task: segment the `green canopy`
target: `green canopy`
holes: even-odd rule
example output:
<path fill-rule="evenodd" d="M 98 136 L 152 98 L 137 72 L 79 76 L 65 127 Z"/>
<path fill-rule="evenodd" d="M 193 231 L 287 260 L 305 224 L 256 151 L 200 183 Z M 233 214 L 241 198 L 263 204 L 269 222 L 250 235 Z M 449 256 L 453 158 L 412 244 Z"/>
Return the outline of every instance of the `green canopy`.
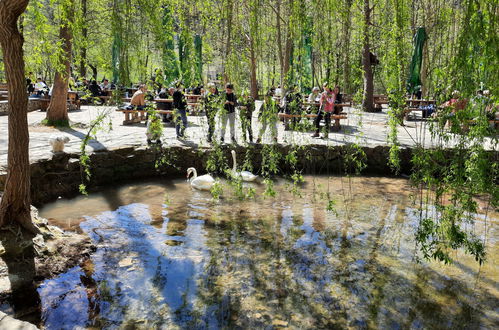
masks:
<path fill-rule="evenodd" d="M 414 37 L 414 50 L 410 67 L 408 80 L 407 81 L 407 91 L 412 94 L 418 90 L 421 85 L 421 69 L 423 53 L 424 44 L 427 38 L 425 28 L 419 27 Z"/>

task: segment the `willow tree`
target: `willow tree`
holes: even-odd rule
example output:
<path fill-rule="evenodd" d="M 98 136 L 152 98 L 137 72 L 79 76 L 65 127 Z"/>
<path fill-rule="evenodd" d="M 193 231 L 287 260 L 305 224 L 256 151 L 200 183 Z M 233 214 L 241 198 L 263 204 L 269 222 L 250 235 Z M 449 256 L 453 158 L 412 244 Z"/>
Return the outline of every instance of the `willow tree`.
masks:
<path fill-rule="evenodd" d="M 30 178 L 29 155 L 29 138 L 27 118 L 27 98 L 25 86 L 25 80 L 23 44 L 24 40 L 17 27 L 18 18 L 25 10 L 28 4 L 28 0 L 1 0 L 0 5 L 0 43 L 2 47 L 4 64 L 9 92 L 8 99 L 8 111 L 9 115 L 8 126 L 8 158 L 7 177 L 2 198 L 0 204 L 0 228 L 12 222 L 17 224 L 32 232 L 38 232 L 37 228 L 32 224 L 30 209 Z"/>
<path fill-rule="evenodd" d="M 362 31 L 363 35 L 362 56 L 363 79 L 364 79 L 363 87 L 363 91 L 362 110 L 369 112 L 373 112 L 374 110 L 373 98 L 374 90 L 374 81 L 373 70 L 371 61 L 370 42 L 370 38 L 369 36 L 371 23 L 371 15 L 372 9 L 369 0 L 363 0 L 363 18 Z"/>
<path fill-rule="evenodd" d="M 245 31 L 244 29 L 245 37 L 247 40 L 249 53 L 250 81 L 250 93 L 253 98 L 257 100 L 258 94 L 257 71 L 257 55 L 259 43 L 259 16 L 260 1 L 256 0 L 252 0 L 244 3 L 245 16 L 247 17 L 247 23 Z"/>
<path fill-rule="evenodd" d="M 57 55 L 56 70 L 52 92 L 51 100 L 48 108 L 46 117 L 49 123 L 53 123 L 57 125 L 67 125 L 68 120 L 67 101 L 69 82 L 69 78 L 71 74 L 72 30 L 73 12 L 74 5 L 72 1 L 65 0 L 61 0 L 60 7 L 60 18 L 59 37 L 61 45 Z"/>

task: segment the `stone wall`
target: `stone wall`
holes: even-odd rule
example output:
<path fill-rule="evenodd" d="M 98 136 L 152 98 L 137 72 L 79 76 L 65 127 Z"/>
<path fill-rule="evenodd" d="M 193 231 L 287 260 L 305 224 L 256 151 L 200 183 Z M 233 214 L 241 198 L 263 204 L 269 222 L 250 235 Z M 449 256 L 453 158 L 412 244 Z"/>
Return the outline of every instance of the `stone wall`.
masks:
<path fill-rule="evenodd" d="M 39 99 L 34 98 L 30 98 L 29 100 L 28 98 L 28 112 L 36 111 L 37 110 L 41 109 L 41 103 Z M 7 115 L 8 107 L 8 101 L 4 100 L 5 101 L 0 101 L 0 115 Z"/>
<path fill-rule="evenodd" d="M 96 152 L 90 155 L 92 176 L 91 181 L 88 185 L 89 189 L 96 189 L 104 185 L 136 179 L 142 179 L 163 176 L 176 176 L 185 175 L 187 167 L 193 167 L 200 169 L 204 169 L 212 149 L 208 148 L 172 147 L 161 150 L 154 148 L 138 148 L 129 147 L 113 150 Z M 60 197 L 78 193 L 78 189 L 82 176 L 80 172 L 79 155 L 75 154 L 57 153 L 50 159 L 41 160 L 31 165 L 32 203 L 37 206 Z M 330 147 L 322 145 L 309 145 L 303 148 L 298 149 L 298 168 L 302 170 L 304 174 L 336 174 L 341 175 L 347 173 L 346 155 L 352 154 L 348 146 Z M 378 175 L 394 175 L 387 163 L 389 148 L 385 147 L 363 148 L 366 155 L 367 168 L 361 174 Z M 248 148 L 240 147 L 236 149 L 238 161 L 242 163 L 249 151 L 255 171 L 260 168 L 262 160 L 261 145 L 255 145 Z M 402 165 L 402 173 L 410 173 L 410 150 L 406 149 L 401 151 Z M 229 166 L 233 166 L 230 154 L 231 146 L 225 146 L 223 150 Z M 279 166 L 281 174 L 289 173 L 290 169 L 285 161 L 280 161 Z M 278 153 L 287 154 L 292 147 L 278 144 Z M 4 173 L 0 178 L 0 189 L 2 191 L 6 177 Z M 165 160 L 165 164 L 158 167 L 156 165 L 160 159 Z"/>

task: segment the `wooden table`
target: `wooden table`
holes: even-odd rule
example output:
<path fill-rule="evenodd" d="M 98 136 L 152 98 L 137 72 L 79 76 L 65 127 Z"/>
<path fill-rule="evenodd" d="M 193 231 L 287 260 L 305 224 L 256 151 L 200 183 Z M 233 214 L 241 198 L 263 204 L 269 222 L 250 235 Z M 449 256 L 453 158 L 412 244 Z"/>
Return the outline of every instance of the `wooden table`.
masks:
<path fill-rule="evenodd" d="M 280 119 L 283 119 L 285 127 L 287 127 L 288 123 L 287 123 L 289 119 L 296 118 L 315 118 L 319 115 L 317 114 L 291 114 L 279 113 L 278 115 Z M 331 114 L 331 119 L 335 120 L 334 121 L 333 127 L 339 130 L 341 126 L 340 125 L 340 120 L 342 119 L 346 119 L 348 118 L 346 113 L 342 113 L 338 114 Z M 337 104 L 340 105 L 342 104 Z"/>
<path fill-rule="evenodd" d="M 146 120 L 147 116 L 147 110 L 134 110 L 122 109 L 118 109 L 115 111 L 124 113 L 125 116 L 125 120 L 123 121 L 123 125 L 129 125 L 135 123 L 139 123 Z M 155 112 L 162 115 L 167 114 L 173 114 L 173 111 L 169 110 L 156 110 Z"/>
<path fill-rule="evenodd" d="M 424 119 L 425 117 L 424 115 L 426 110 L 421 108 L 422 107 L 436 104 L 436 100 L 413 99 L 406 99 L 406 107 L 403 114 L 405 119 L 407 120 L 410 113 L 414 111 L 422 111 L 422 115 Z"/>

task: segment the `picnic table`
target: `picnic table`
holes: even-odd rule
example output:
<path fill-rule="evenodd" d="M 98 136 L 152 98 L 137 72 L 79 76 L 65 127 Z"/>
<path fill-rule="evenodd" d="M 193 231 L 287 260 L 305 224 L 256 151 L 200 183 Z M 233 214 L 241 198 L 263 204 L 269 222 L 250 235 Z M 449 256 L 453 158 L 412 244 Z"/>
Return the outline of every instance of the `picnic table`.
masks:
<path fill-rule="evenodd" d="M 431 105 L 435 105 L 436 104 L 436 100 L 414 99 L 406 99 L 406 107 L 403 114 L 405 119 L 407 120 L 410 113 L 414 111 L 421 111 L 422 113 L 422 117 L 425 118 L 427 117 L 425 115 L 427 110 L 424 107 Z"/>
<path fill-rule="evenodd" d="M 147 110 L 130 110 L 122 108 L 120 108 L 115 111 L 120 112 L 122 112 L 125 116 L 125 118 L 123 122 L 123 125 L 129 125 L 135 123 L 139 123 L 146 120 L 147 116 Z M 173 110 L 156 110 L 155 112 L 162 115 L 173 114 Z"/>
<path fill-rule="evenodd" d="M 288 122 L 290 119 L 297 118 L 315 118 L 319 115 L 317 114 L 308 114 L 304 113 L 300 114 L 293 114 L 279 113 L 278 115 L 280 119 L 282 119 L 284 122 L 285 127 L 288 127 Z M 341 125 L 340 124 L 340 120 L 344 119 L 343 120 L 348 118 L 346 113 L 342 112 L 343 113 L 335 114 L 331 114 L 331 119 L 335 121 L 334 122 L 333 127 L 338 130 L 340 130 Z M 352 104 L 348 103 L 343 103 L 339 104 L 335 104 L 335 106 L 349 106 Z"/>

